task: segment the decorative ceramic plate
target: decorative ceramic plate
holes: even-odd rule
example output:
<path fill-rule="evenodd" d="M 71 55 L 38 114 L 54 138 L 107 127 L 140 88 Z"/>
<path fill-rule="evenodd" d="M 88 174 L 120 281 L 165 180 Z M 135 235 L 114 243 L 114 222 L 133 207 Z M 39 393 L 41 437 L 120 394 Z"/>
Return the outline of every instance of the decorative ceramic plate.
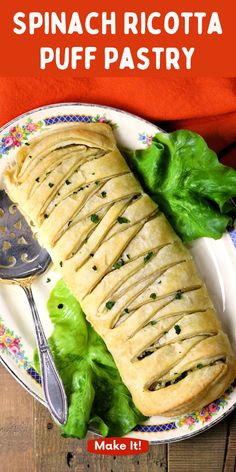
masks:
<path fill-rule="evenodd" d="M 115 109 L 94 105 L 69 103 L 49 106 L 32 111 L 17 118 L 0 130 L 0 187 L 2 173 L 7 164 L 13 159 L 20 146 L 36 136 L 50 129 L 78 122 L 105 122 L 110 124 L 113 128 L 118 144 L 133 149 L 147 146 L 151 141 L 153 135 L 160 130 L 152 124 L 131 114 Z M 20 287 L 1 285 L 0 290 L 0 355 L 3 364 L 26 390 L 44 404 L 40 377 L 33 367 L 32 359 L 35 346 L 34 333 L 30 311 L 23 291 Z M 199 271 L 204 279 L 216 308 L 221 318 L 224 328 L 231 340 L 233 347 L 236 353 L 236 321 L 235 317 L 236 297 L 235 283 L 236 277 L 236 232 L 225 235 L 218 241 L 208 238 L 201 238 L 190 245 L 190 249 L 196 262 Z M 211 427 L 229 413 L 236 407 L 236 388 L 231 386 L 223 396 L 201 410 L 190 414 L 174 418 L 152 417 L 144 424 L 138 426 L 127 436 L 146 439 L 155 444 L 163 442 L 177 441 L 190 437 Z M 52 329 L 46 307 L 47 299 L 59 276 L 50 269 L 47 273 L 41 276 L 33 285 L 35 297 L 47 337 L 51 334 Z M 49 277 L 51 281 L 47 284 Z"/>

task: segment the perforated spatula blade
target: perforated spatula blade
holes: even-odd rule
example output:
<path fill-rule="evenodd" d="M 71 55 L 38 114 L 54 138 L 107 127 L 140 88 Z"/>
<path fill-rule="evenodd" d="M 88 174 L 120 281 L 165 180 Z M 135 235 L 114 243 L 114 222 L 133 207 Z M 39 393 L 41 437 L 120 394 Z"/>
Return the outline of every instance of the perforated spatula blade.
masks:
<path fill-rule="evenodd" d="M 24 289 L 30 305 L 34 323 L 40 362 L 41 368 L 42 384 L 47 405 L 50 412 L 54 419 L 61 424 L 65 424 L 67 420 L 67 403 L 66 396 L 63 385 L 52 358 L 38 313 L 31 288 L 32 281 L 37 276 L 43 273 L 48 267 L 51 261 L 50 257 L 46 250 L 41 248 L 35 237 L 33 235 L 30 227 L 14 203 L 9 198 L 4 190 L 0 190 L 0 282 L 11 283 L 17 284 Z"/>
<path fill-rule="evenodd" d="M 0 190 L 0 279 L 6 280 L 24 278 L 42 274 L 48 267 L 51 261 L 50 257 L 46 250 L 41 247 L 33 235 L 31 230 L 25 219 L 20 212 L 17 207 L 9 198 L 4 190 Z"/>

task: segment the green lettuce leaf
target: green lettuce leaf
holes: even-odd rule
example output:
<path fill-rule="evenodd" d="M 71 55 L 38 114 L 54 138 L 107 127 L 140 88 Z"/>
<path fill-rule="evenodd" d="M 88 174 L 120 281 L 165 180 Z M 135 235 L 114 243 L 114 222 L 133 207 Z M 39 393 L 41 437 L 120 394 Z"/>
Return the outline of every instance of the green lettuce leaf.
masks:
<path fill-rule="evenodd" d="M 217 156 L 207 145 L 202 136 L 187 130 L 180 130 L 169 134 L 165 133 L 159 133 L 154 136 L 152 143 L 148 148 L 134 151 L 125 151 L 128 162 L 147 191 L 165 213 L 170 222 L 183 241 L 190 241 L 200 237 L 211 237 L 216 239 L 220 238 L 228 226 L 232 224 L 232 216 L 235 216 L 235 208 L 230 201 L 236 194 L 236 171 L 219 163 Z"/>
<path fill-rule="evenodd" d="M 84 438 L 89 427 L 98 429 L 103 436 L 121 436 L 126 434 L 130 431 L 140 422 L 146 419 L 137 409 L 133 403 L 130 393 L 123 383 L 114 361 L 101 337 L 97 334 L 86 320 L 79 304 L 62 280 L 57 283 L 50 296 L 48 303 L 49 315 L 54 327 L 53 333 L 48 341 L 56 365 L 61 377 L 67 394 L 69 409 L 68 421 L 62 428 L 63 435 L 67 437 Z M 39 369 L 39 362 L 37 353 L 35 353 L 35 365 Z"/>

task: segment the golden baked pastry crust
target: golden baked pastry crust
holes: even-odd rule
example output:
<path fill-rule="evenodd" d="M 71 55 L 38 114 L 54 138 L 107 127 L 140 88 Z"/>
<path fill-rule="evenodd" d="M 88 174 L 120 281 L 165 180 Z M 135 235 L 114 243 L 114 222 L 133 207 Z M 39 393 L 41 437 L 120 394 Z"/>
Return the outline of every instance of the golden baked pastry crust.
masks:
<path fill-rule="evenodd" d="M 236 364 L 227 336 L 223 333 L 214 308 L 204 285 L 197 272 L 190 255 L 154 202 L 144 192 L 117 148 L 111 128 L 104 124 L 78 124 L 48 132 L 31 141 L 29 146 L 22 148 L 17 155 L 16 164 L 8 168 L 5 174 L 6 188 L 12 200 L 17 203 L 39 237 L 68 286 L 80 302 L 88 320 L 103 338 L 113 356 L 124 382 L 130 390 L 136 405 L 144 415 L 165 415 L 172 416 L 200 408 L 223 393 L 236 376 Z"/>

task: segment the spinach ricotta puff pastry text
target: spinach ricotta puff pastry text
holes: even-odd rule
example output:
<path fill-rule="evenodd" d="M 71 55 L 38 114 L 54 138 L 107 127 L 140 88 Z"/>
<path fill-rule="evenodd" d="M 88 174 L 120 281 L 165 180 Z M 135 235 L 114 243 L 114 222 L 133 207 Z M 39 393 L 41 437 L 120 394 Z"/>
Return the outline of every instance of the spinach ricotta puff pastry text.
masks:
<path fill-rule="evenodd" d="M 42 245 L 48 250 L 57 269 L 82 306 L 88 320 L 102 337 L 113 356 L 124 382 L 130 391 L 137 407 L 145 415 L 164 415 L 173 416 L 198 409 L 220 396 L 235 378 L 236 364 L 227 336 L 223 332 L 215 311 L 204 284 L 198 274 L 190 254 L 175 233 L 158 207 L 143 190 L 117 148 L 113 134 L 109 126 L 104 124 L 79 124 L 66 126 L 41 135 L 18 152 L 16 164 L 6 170 L 5 177 L 7 190 L 12 200 L 18 204 L 22 212 L 38 234 Z"/>

